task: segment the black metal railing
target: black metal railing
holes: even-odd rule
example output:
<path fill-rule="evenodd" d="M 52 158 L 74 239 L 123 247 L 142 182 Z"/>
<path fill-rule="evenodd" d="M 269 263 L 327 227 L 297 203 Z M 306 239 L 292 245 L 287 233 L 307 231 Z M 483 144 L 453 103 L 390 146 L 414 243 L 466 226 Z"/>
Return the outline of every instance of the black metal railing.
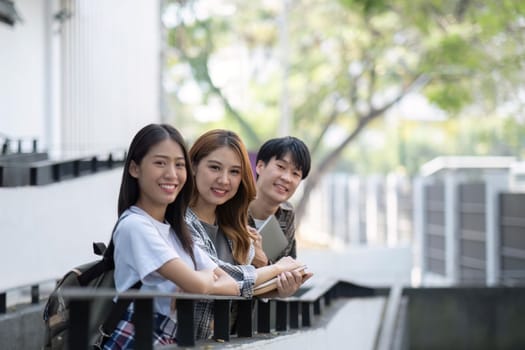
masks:
<path fill-rule="evenodd" d="M 152 335 L 153 297 L 172 297 L 177 299 L 177 345 L 181 347 L 192 347 L 196 345 L 194 322 L 194 304 L 200 300 L 214 300 L 214 324 L 213 339 L 230 342 L 230 332 L 231 302 L 237 302 L 237 320 L 236 337 L 251 337 L 256 333 L 270 333 L 272 329 L 282 332 L 303 327 L 312 327 L 315 316 L 321 314 L 334 298 L 358 296 L 363 297 L 384 294 L 382 290 L 360 286 L 344 281 L 331 280 L 303 291 L 300 295 L 287 298 L 265 299 L 254 298 L 250 299 L 239 297 L 176 293 L 149 293 L 141 291 L 129 291 L 119 294 L 119 298 L 127 298 L 134 299 L 134 309 L 136 320 L 140 320 L 141 325 L 136 325 L 137 332 L 135 339 L 137 348 L 144 349 L 153 349 Z M 63 290 L 63 297 L 70 299 L 70 325 L 69 348 L 80 349 L 88 349 L 89 309 L 89 303 L 95 298 L 112 298 L 116 295 L 113 289 L 101 289 L 71 288 Z M 275 310 L 275 317 L 271 317 L 271 310 Z"/>
<path fill-rule="evenodd" d="M 30 143 L 30 153 L 36 153 L 38 149 L 38 143 L 37 139 L 17 138 L 13 138 L 6 135 L 0 133 L 0 156 L 15 153 L 22 153 L 27 152 L 25 149 L 24 144 Z M 13 149 L 13 144 L 16 145 L 16 149 Z"/>
<path fill-rule="evenodd" d="M 124 164 L 124 157 L 115 158 L 111 152 L 107 157 L 103 158 L 96 156 L 90 156 L 59 160 L 53 160 L 47 159 L 47 155 L 44 157 L 38 157 L 39 154 L 32 155 L 32 160 L 19 161 L 13 160 L 0 162 L 0 187 L 31 186 L 36 186 L 45 185 L 79 177 L 85 175 L 96 173 L 103 170 L 109 170 Z"/>
<path fill-rule="evenodd" d="M 56 283 L 56 280 L 52 280 L 46 280 L 33 283 L 34 284 L 13 287 L 5 289 L 0 291 L 0 315 L 5 314 L 8 310 L 8 294 L 24 294 L 26 293 L 30 295 L 29 304 L 38 305 L 41 299 L 47 297 L 49 293 L 43 294 L 41 290 L 41 286 L 48 284 L 52 284 Z M 19 301 L 16 301 L 12 304 L 27 304 L 26 298 L 19 297 L 18 295 L 17 300 L 20 299 Z"/>

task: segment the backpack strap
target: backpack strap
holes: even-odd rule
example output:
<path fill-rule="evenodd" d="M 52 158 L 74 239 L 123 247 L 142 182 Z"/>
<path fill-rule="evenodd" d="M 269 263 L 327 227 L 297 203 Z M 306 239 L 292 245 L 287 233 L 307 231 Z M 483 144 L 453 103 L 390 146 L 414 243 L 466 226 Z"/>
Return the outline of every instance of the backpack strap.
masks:
<path fill-rule="evenodd" d="M 109 339 L 117 326 L 127 308 L 135 299 L 126 299 L 118 298 L 117 302 L 113 305 L 108 315 L 103 324 L 99 326 L 99 337 L 94 347 L 101 349 L 107 339 Z M 114 227 L 112 234 L 111 239 L 107 248 L 104 252 L 104 256 L 100 263 L 102 269 L 114 268 L 114 262 L 113 258 L 114 248 L 113 235 L 120 221 L 129 215 L 129 214 L 120 217 Z M 140 289 L 142 285 L 141 279 L 129 288 L 131 289 Z"/>
<path fill-rule="evenodd" d="M 93 243 L 94 247 L 94 251 L 96 252 L 97 248 L 101 250 L 103 249 L 102 259 L 96 264 L 78 276 L 78 279 L 80 286 L 85 286 L 95 278 L 99 276 L 103 273 L 110 270 L 114 269 L 114 261 L 113 257 L 114 251 L 113 235 L 118 225 L 123 219 L 130 214 L 125 214 L 120 217 L 116 223 L 112 231 L 111 238 L 108 246 L 105 250 L 103 247 L 103 243 Z"/>

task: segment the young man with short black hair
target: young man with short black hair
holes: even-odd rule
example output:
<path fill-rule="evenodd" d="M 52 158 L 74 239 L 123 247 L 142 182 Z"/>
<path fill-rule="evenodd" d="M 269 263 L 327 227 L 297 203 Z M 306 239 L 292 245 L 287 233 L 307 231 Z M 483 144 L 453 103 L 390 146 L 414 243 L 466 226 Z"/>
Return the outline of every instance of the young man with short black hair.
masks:
<path fill-rule="evenodd" d="M 249 222 L 250 226 L 257 228 L 271 215 L 275 215 L 289 243 L 277 259 L 283 256 L 290 256 L 296 259 L 295 216 L 295 211 L 289 200 L 295 192 L 301 181 L 307 177 L 310 171 L 311 161 L 310 152 L 302 140 L 292 136 L 269 139 L 262 145 L 257 154 L 255 168 L 257 176 L 256 184 L 257 192 L 256 198 L 249 205 Z M 270 264 L 260 245 L 258 250 L 256 242 L 256 256 L 252 264 L 259 265 Z"/>

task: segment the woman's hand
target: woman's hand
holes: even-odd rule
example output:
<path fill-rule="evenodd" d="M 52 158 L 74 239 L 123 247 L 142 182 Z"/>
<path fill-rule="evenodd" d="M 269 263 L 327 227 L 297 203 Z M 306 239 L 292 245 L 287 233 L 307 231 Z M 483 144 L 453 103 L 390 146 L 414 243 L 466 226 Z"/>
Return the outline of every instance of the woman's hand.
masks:
<path fill-rule="evenodd" d="M 284 272 L 291 271 L 305 265 L 289 256 L 285 256 L 276 262 L 275 264 L 279 269 L 281 273 Z"/>

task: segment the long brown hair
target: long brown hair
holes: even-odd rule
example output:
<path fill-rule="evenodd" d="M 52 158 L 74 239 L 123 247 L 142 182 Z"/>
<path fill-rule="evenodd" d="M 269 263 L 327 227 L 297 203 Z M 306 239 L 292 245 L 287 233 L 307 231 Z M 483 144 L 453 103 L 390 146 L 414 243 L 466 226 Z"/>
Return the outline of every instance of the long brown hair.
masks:
<path fill-rule="evenodd" d="M 239 136 L 232 131 L 220 129 L 216 129 L 207 132 L 199 137 L 194 143 L 189 152 L 192 165 L 195 169 L 201 160 L 217 149 L 226 146 L 233 150 L 239 157 L 241 161 L 241 182 L 237 192 L 231 199 L 216 208 L 216 222 L 233 244 L 233 256 L 236 262 L 240 264 L 246 264 L 251 241 L 247 227 L 248 223 L 248 207 L 250 202 L 255 198 L 256 190 L 254 179 L 247 150 Z M 195 204 L 199 195 L 196 185 L 192 196 L 191 205 Z"/>

